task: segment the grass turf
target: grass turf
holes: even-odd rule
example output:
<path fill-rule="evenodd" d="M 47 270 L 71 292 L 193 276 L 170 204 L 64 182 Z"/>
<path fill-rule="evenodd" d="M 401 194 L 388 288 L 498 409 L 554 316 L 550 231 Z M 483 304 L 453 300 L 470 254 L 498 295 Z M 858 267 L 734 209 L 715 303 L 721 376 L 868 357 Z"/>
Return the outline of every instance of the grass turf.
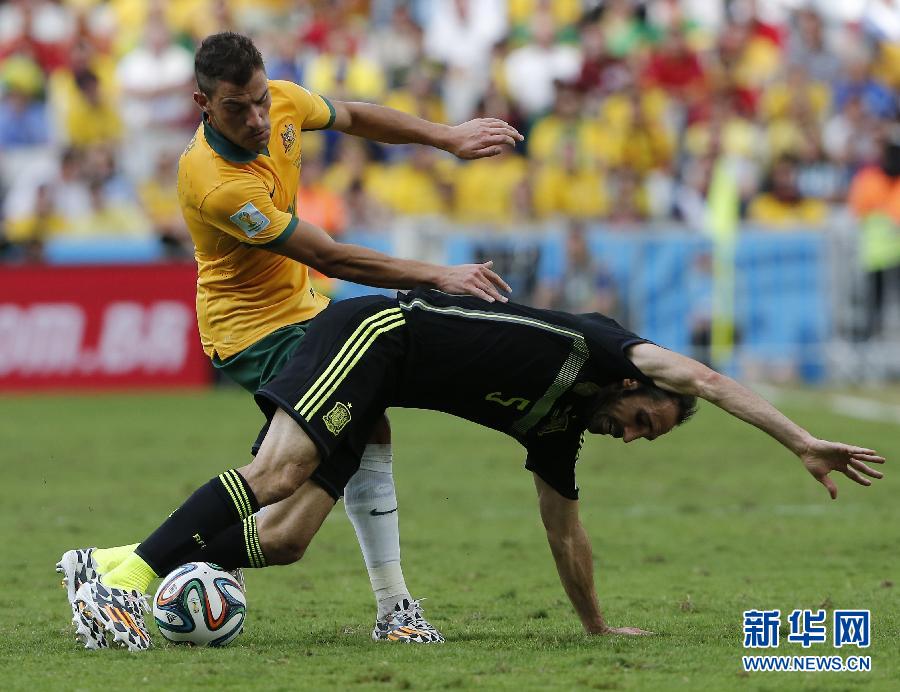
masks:
<path fill-rule="evenodd" d="M 4 587 L 0 592 L 0 661 L 4 689 L 101 689 L 111 687 L 182 689 L 380 689 L 401 688 L 745 690 L 806 689 L 894 689 L 900 676 L 897 601 L 900 528 L 896 474 L 866 490 L 840 477 L 840 497 L 835 503 L 779 445 L 707 405 L 690 424 L 653 443 L 589 439 L 579 464 L 583 522 L 593 538 L 599 593 L 610 624 L 645 627 L 659 633 L 651 638 L 593 638 L 584 636 L 559 584 L 540 523 L 532 484 L 517 444 L 501 435 L 439 414 L 411 411 L 392 412 L 406 578 L 417 598 L 427 594 L 426 613 L 447 635 L 447 645 L 428 647 L 373 644 L 368 638 L 374 609 L 362 560 L 342 508 L 336 508 L 300 564 L 248 574 L 248 629 L 229 649 L 199 650 L 162 646 L 142 654 L 80 651 L 72 639 L 64 594 L 52 569 L 60 553 L 73 546 L 116 544 L 140 540 L 200 483 L 224 469 L 244 463 L 261 419 L 248 397 L 236 391 L 198 394 L 0 397 L 0 439 L 4 440 L 0 539 L 4 548 Z M 781 644 L 777 654 L 872 655 L 871 673 L 742 673 L 740 662 L 742 649 L 742 611 L 751 608 L 818 608 L 871 608 L 874 640 L 869 650 Z M 819 435 L 874 447 L 893 460 L 900 458 L 900 438 L 894 425 L 856 421 L 807 406 L 786 411 Z"/>

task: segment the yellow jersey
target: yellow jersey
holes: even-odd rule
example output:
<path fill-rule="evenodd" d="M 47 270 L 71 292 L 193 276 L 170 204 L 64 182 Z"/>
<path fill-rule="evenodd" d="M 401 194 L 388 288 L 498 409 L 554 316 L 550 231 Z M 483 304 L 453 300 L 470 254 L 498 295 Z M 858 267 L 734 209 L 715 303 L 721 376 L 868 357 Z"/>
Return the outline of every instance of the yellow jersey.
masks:
<path fill-rule="evenodd" d="M 198 270 L 196 309 L 203 351 L 224 360 L 248 347 L 278 328 L 312 318 L 326 306 L 329 300 L 311 288 L 307 266 L 264 249 L 285 241 L 293 232 L 298 222 L 294 207 L 299 183 L 301 159 L 300 132 L 331 127 L 336 113 L 328 100 L 289 81 L 268 81 L 272 101 L 270 113 L 271 133 L 267 149 L 262 154 L 241 148 L 228 140 L 204 119 L 179 160 L 177 189 L 180 207 L 193 240 Z"/>

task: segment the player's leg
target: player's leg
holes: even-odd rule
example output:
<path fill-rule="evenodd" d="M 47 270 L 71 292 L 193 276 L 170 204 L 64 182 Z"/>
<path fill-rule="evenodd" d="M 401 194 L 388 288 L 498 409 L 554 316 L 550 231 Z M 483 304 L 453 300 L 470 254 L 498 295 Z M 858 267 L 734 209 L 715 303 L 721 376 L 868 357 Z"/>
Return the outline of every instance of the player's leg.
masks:
<path fill-rule="evenodd" d="M 262 506 L 274 503 L 291 495 L 303 484 L 319 463 L 318 450 L 305 432 L 282 410 L 274 413 L 268 433 L 255 459 L 247 466 L 221 474 L 198 489 L 118 566 L 102 577 L 84 582 L 76 595 L 76 601 L 118 641 L 136 651 L 150 646 L 149 636 L 143 623 L 142 598 L 152 580 L 180 565 L 196 545 L 251 516 Z M 331 508 L 329 504 L 321 517 L 311 517 L 316 530 Z"/>
<path fill-rule="evenodd" d="M 377 614 L 372 633 L 373 639 L 431 643 L 445 640 L 440 632 L 424 618 L 418 601 L 412 598 L 406 585 L 402 571 L 399 529 L 399 512 L 392 470 L 392 453 L 388 418 L 384 416 L 377 424 L 361 458 L 359 470 L 352 477 L 344 489 L 345 510 L 353 525 L 364 559 L 377 605 Z"/>
<path fill-rule="evenodd" d="M 364 449 L 359 468 L 344 489 L 344 500 L 345 510 L 354 528 L 364 559 L 377 605 L 377 619 L 381 619 L 401 600 L 410 596 L 402 573 L 399 534 L 398 507 L 392 472 L 392 455 L 390 441 L 390 429 L 387 418 L 383 417 L 377 424 L 369 443 Z"/>

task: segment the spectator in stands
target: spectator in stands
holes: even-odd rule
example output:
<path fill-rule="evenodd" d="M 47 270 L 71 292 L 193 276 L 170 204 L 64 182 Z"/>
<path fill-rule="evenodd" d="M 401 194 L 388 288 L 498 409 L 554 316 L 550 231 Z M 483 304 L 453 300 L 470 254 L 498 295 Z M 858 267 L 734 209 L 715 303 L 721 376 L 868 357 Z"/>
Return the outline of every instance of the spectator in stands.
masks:
<path fill-rule="evenodd" d="M 162 150 L 157 157 L 152 176 L 142 181 L 138 188 L 138 196 L 143 213 L 149 220 L 153 231 L 164 247 L 166 256 L 172 259 L 188 258 L 193 256 L 193 244 L 183 219 L 178 201 L 176 187 L 178 156 L 179 152 L 172 150 Z"/>
<path fill-rule="evenodd" d="M 894 304 L 900 302 L 900 122 L 894 122 L 887 132 L 879 164 L 862 168 L 852 181 L 848 200 L 851 208 L 861 221 L 860 258 L 867 277 L 869 299 L 866 304 L 868 308 L 861 336 L 866 339 L 881 334 L 885 325 L 884 315 L 886 306 L 890 304 L 888 294 L 893 295 Z"/>
<path fill-rule="evenodd" d="M 139 137 L 129 137 L 124 164 L 134 177 L 140 179 L 149 173 L 157 151 L 172 141 L 184 141 L 199 117 L 190 98 L 194 82 L 192 53 L 174 41 L 161 15 L 155 14 L 148 18 L 142 43 L 123 56 L 118 66 L 116 75 L 121 88 L 121 116 L 130 129 L 140 133 Z"/>
<path fill-rule="evenodd" d="M 92 180 L 89 186 L 90 206 L 88 214 L 72 219 L 68 234 L 72 236 L 84 237 L 145 236 L 152 234 L 151 224 L 138 205 L 132 202 L 111 200 L 108 196 L 102 180 Z"/>
<path fill-rule="evenodd" d="M 43 76 L 38 66 L 27 58 L 19 56 L 6 59 L 0 68 L 0 87 L 2 95 L 0 99 L 0 148 L 27 147 L 41 145 L 50 141 L 52 132 L 47 114 L 46 103 L 42 100 Z"/>
<path fill-rule="evenodd" d="M 388 172 L 385 166 L 372 161 L 368 152 L 369 143 L 357 138 L 344 137 L 339 141 L 337 159 L 323 177 L 323 184 L 336 193 L 342 195 L 352 188 L 359 188 L 374 199 L 381 200 L 389 193 Z"/>
<path fill-rule="evenodd" d="M 45 72 L 49 72 L 65 64 L 67 47 L 75 26 L 74 16 L 69 8 L 60 3 L 40 0 L 12 0 L 0 5 L 0 59 L 16 54 L 32 57 Z"/>
<path fill-rule="evenodd" d="M 393 89 L 407 83 L 408 75 L 422 64 L 424 56 L 424 37 L 422 29 L 413 20 L 409 7 L 399 3 L 391 14 L 390 22 L 375 31 L 372 37 L 372 49 L 386 76 L 388 87 Z"/>
<path fill-rule="evenodd" d="M 613 93 L 630 85 L 631 73 L 625 65 L 623 59 L 615 56 L 608 50 L 606 36 L 600 23 L 596 21 L 587 21 L 582 24 L 580 31 L 580 43 L 582 51 L 582 61 L 576 84 L 581 91 L 592 95 L 601 96 Z"/>
<path fill-rule="evenodd" d="M 872 77 L 871 62 L 868 55 L 858 54 L 851 57 L 846 64 L 844 76 L 834 85 L 834 100 L 836 109 L 841 110 L 845 102 L 853 98 L 860 98 L 864 108 L 870 115 L 880 118 L 892 118 L 897 111 L 896 95 L 884 84 Z"/>
<path fill-rule="evenodd" d="M 499 228 L 507 227 L 515 221 L 527 221 L 531 215 L 531 206 L 527 190 L 528 165 L 524 158 L 511 151 L 505 151 L 496 157 L 459 164 L 453 177 L 453 206 L 455 218 L 464 223 L 489 224 Z"/>
<path fill-rule="evenodd" d="M 402 216 L 418 216 L 445 215 L 449 209 L 449 189 L 448 182 L 439 169 L 437 154 L 432 149 L 425 147 L 411 147 L 409 156 L 403 161 L 392 165 L 387 171 L 386 185 L 380 189 L 380 199 L 394 214 Z"/>
<path fill-rule="evenodd" d="M 6 230 L 6 239 L 20 249 L 22 256 L 26 261 L 35 262 L 42 261 L 44 244 L 50 239 L 67 233 L 69 229 L 68 221 L 57 210 L 54 202 L 52 188 L 46 184 L 38 185 L 35 195 L 35 201 L 33 211 L 30 215 L 10 221 Z"/>
<path fill-rule="evenodd" d="M 802 7 L 794 13 L 792 29 L 788 38 L 786 57 L 790 64 L 802 66 L 805 71 L 814 81 L 827 83 L 831 81 L 840 73 L 841 65 L 839 58 L 827 43 L 823 21 L 818 12 L 813 7 Z"/>
<path fill-rule="evenodd" d="M 562 157 L 563 146 L 568 142 L 574 142 L 581 155 L 592 158 L 605 156 L 615 144 L 608 140 L 613 136 L 599 119 L 590 117 L 583 107 L 583 99 L 574 82 L 557 81 L 554 86 L 555 94 L 553 109 L 550 113 L 540 117 L 534 122 L 528 137 L 528 155 L 537 162 L 560 161 Z"/>
<path fill-rule="evenodd" d="M 270 79 L 292 81 L 298 83 L 303 83 L 302 55 L 302 48 L 299 44 L 297 36 L 292 33 L 275 30 L 260 41 L 260 49 L 267 55 L 266 62 L 267 75 Z"/>
<path fill-rule="evenodd" d="M 611 203 L 607 190 L 605 171 L 597 158 L 578 149 L 576 142 L 569 140 L 560 144 L 561 156 L 555 160 L 540 164 L 533 178 L 532 192 L 534 212 L 539 217 L 558 217 L 578 219 L 598 219 L 608 215 Z"/>
<path fill-rule="evenodd" d="M 556 43 L 555 35 L 556 28 L 553 17 L 549 12 L 538 12 L 534 17 L 532 25 L 533 42 L 511 51 L 505 60 L 505 80 L 513 102 L 522 110 L 526 117 L 533 120 L 549 111 L 553 104 L 556 82 L 572 82 L 578 77 L 581 67 L 581 53 L 575 46 Z"/>
<path fill-rule="evenodd" d="M 508 5 L 510 30 L 509 35 L 511 42 L 517 45 L 528 42 L 532 39 L 531 32 L 533 25 L 532 21 L 535 15 L 541 13 L 548 13 L 552 15 L 554 23 L 557 28 L 556 37 L 558 41 L 567 43 L 576 42 L 578 38 L 577 24 L 581 18 L 583 1 L 579 0 L 509 0 Z"/>
<path fill-rule="evenodd" d="M 68 220 L 87 213 L 90 206 L 90 199 L 82 163 L 82 155 L 75 149 L 64 149 L 57 161 L 52 161 L 49 169 L 36 171 L 10 179 L 10 187 L 4 203 L 4 214 L 8 228 L 16 227 L 20 222 L 28 226 L 35 217 L 46 217 L 50 209 L 67 223 L 60 227 L 53 226 L 63 233 L 68 227 Z"/>
<path fill-rule="evenodd" d="M 443 82 L 443 97 L 448 119 L 450 123 L 462 122 L 470 118 L 488 85 L 491 48 L 505 35 L 507 23 L 506 2 L 502 0 L 434 0 L 431 4 L 430 12 L 424 28 L 424 48 L 426 56 L 444 67 L 446 72 Z"/>
<path fill-rule="evenodd" d="M 387 95 L 383 105 L 435 122 L 448 122 L 438 88 L 434 83 L 432 70 L 428 66 L 418 65 L 407 71 L 404 82 L 400 84 Z M 492 117 L 503 118 L 502 113 L 492 111 Z"/>
<path fill-rule="evenodd" d="M 578 313 L 596 312 L 613 317 L 619 315 L 617 295 L 614 279 L 607 267 L 592 254 L 588 244 L 586 231 L 582 223 L 574 222 L 569 225 L 565 239 L 565 263 L 559 275 L 552 280 L 541 282 L 535 295 L 535 303 L 539 307 Z"/>
<path fill-rule="evenodd" d="M 72 46 L 69 65 L 54 72 L 49 81 L 50 97 L 57 121 L 61 126 L 63 140 L 72 146 L 81 147 L 118 141 L 123 133 L 123 124 L 119 113 L 118 90 L 115 74 L 115 64 L 109 56 L 98 54 L 91 42 L 80 38 Z"/>
<path fill-rule="evenodd" d="M 298 194 L 296 207 L 299 215 L 307 222 L 318 226 L 324 229 L 333 236 L 340 235 L 346 227 L 346 211 L 344 202 L 341 196 L 330 189 L 323 183 L 324 163 L 321 157 L 304 157 L 303 165 L 301 171 L 301 183 Z"/>
<path fill-rule="evenodd" d="M 822 136 L 823 146 L 830 159 L 844 165 L 851 174 L 862 166 L 874 163 L 879 159 L 879 149 L 877 120 L 864 109 L 861 98 L 857 96 L 846 100 L 841 109 L 828 119 L 823 129 Z"/>
<path fill-rule="evenodd" d="M 689 45 L 684 30 L 678 26 L 665 36 L 661 44 L 651 51 L 648 63 L 642 74 L 642 84 L 646 87 L 659 87 L 680 102 L 690 111 L 700 105 L 702 99 L 707 93 L 707 77 L 697 54 Z"/>
<path fill-rule="evenodd" d="M 648 219 L 650 209 L 645 188 L 642 184 L 640 176 L 631 166 L 624 164 L 611 171 L 609 177 L 609 197 L 611 202 L 608 220 L 613 224 L 625 226 L 632 226 Z"/>
<path fill-rule="evenodd" d="M 797 185 L 797 161 L 792 157 L 784 156 L 773 163 L 768 179 L 763 186 L 763 191 L 751 201 L 748 213 L 749 219 L 765 227 L 779 229 L 801 226 L 814 226 L 823 222 L 827 215 L 827 205 L 820 200 L 803 197 Z"/>
<path fill-rule="evenodd" d="M 348 100 L 381 101 L 386 88 L 386 80 L 380 64 L 372 57 L 368 55 L 363 44 L 365 37 L 363 33 L 350 26 L 332 27 L 328 35 L 326 50 L 312 57 L 306 65 L 304 72 L 305 83 L 313 92 L 328 94 L 337 99 Z"/>

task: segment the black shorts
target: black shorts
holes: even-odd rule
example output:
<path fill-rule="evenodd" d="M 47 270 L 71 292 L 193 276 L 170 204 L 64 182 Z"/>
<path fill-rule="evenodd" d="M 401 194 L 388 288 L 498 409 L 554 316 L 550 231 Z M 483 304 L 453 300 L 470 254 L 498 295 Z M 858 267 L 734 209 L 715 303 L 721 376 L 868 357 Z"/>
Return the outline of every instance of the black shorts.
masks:
<path fill-rule="evenodd" d="M 321 463 L 310 478 L 337 499 L 343 494 L 343 488 L 359 467 L 361 456 L 373 430 L 392 397 L 401 373 L 408 348 L 406 323 L 397 300 L 379 296 L 367 296 L 334 303 L 313 319 L 298 349 L 274 378 L 255 393 L 256 401 L 269 422 L 277 409 L 282 409 L 292 417 L 312 439 L 319 451 Z"/>

